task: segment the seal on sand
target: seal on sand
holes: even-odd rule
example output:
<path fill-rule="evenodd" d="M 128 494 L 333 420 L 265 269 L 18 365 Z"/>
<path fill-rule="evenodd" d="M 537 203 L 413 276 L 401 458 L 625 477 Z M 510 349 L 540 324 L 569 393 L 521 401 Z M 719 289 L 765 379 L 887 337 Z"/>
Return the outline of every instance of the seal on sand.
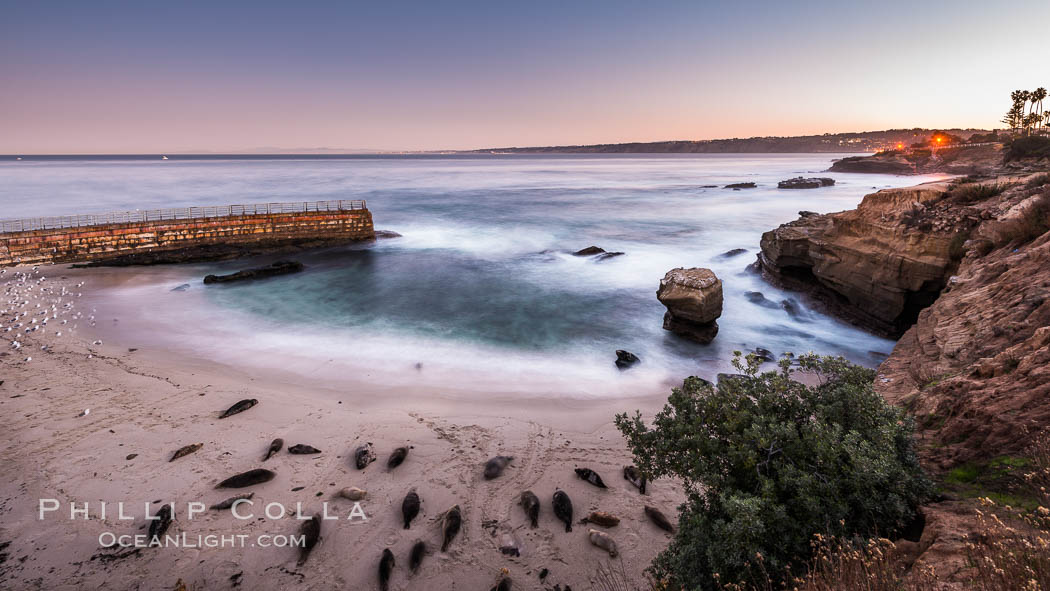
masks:
<path fill-rule="evenodd" d="M 284 442 L 282 438 L 277 438 L 272 441 L 264 458 L 263 457 L 263 461 L 267 460 L 282 449 Z"/>
<path fill-rule="evenodd" d="M 645 478 L 643 477 L 635 466 L 631 465 L 632 466 L 624 466 L 623 471 L 624 479 L 628 481 L 639 489 L 640 494 L 646 494 L 646 487 L 647 483 Z"/>
<path fill-rule="evenodd" d="M 391 573 L 395 565 L 395 559 L 392 552 L 388 549 L 384 549 L 381 558 L 379 565 L 379 575 L 380 589 L 383 591 L 387 591 Z"/>
<path fill-rule="evenodd" d="M 270 481 L 274 478 L 276 474 L 269 470 L 257 468 L 230 477 L 216 485 L 215 488 L 241 488 Z"/>
<path fill-rule="evenodd" d="M 513 460 L 513 456 L 497 456 L 488 460 L 485 465 L 484 472 L 484 479 L 493 479 L 499 477 L 507 465 Z"/>
<path fill-rule="evenodd" d="M 581 519 L 580 523 L 591 523 L 605 527 L 613 527 L 619 525 L 620 519 L 608 513 L 600 511 L 593 511 L 585 518 Z"/>
<path fill-rule="evenodd" d="M 300 548 L 300 556 L 298 560 L 298 565 L 302 566 L 305 562 L 309 554 L 318 541 L 320 536 L 321 526 L 321 517 L 315 514 L 308 520 L 304 521 L 300 527 L 299 532 L 303 540 L 303 544 Z"/>
<path fill-rule="evenodd" d="M 231 406 L 218 417 L 222 419 L 244 411 L 258 404 L 258 399 L 244 399 Z"/>
<path fill-rule="evenodd" d="M 151 547 L 156 539 L 159 546 L 160 544 L 159 538 L 163 536 L 172 522 L 172 508 L 170 504 L 166 504 L 159 509 L 149 527 L 149 544 Z"/>
<path fill-rule="evenodd" d="M 365 490 L 355 487 L 348 487 L 340 490 L 337 494 L 341 497 L 354 501 L 358 501 L 364 498 L 367 493 Z"/>
<path fill-rule="evenodd" d="M 410 529 L 410 523 L 418 514 L 420 510 L 421 499 L 414 489 L 409 491 L 403 500 L 402 507 L 402 512 L 404 520 L 404 529 Z"/>
<path fill-rule="evenodd" d="M 526 491 L 522 492 L 519 503 L 523 508 L 530 521 L 532 529 L 538 527 L 538 518 L 540 506 L 540 502 L 538 498 L 530 489 Z"/>
<path fill-rule="evenodd" d="M 426 552 L 426 544 L 421 540 L 417 540 L 411 549 L 410 558 L 410 568 L 413 572 L 417 572 L 421 564 Z"/>
<path fill-rule="evenodd" d="M 606 550 L 611 557 L 615 558 L 618 553 L 617 546 L 612 537 L 605 533 L 594 529 L 590 529 L 588 535 L 590 542 L 594 545 L 604 550 Z"/>
<path fill-rule="evenodd" d="M 666 531 L 672 533 L 674 532 L 674 527 L 666 516 L 661 511 L 654 507 L 650 506 L 645 506 L 644 511 L 645 513 L 657 526 Z"/>
<path fill-rule="evenodd" d="M 565 523 L 566 527 L 565 532 L 572 532 L 573 507 L 571 500 L 565 492 L 559 489 L 553 494 L 553 509 L 556 517 Z"/>
<path fill-rule="evenodd" d="M 600 488 L 607 488 L 599 475 L 595 472 L 587 468 L 576 468 L 575 471 L 578 477 Z"/>
<path fill-rule="evenodd" d="M 358 470 L 363 470 L 369 464 L 375 460 L 375 454 L 373 453 L 371 443 L 367 443 L 360 446 L 354 452 L 355 465 Z"/>
<path fill-rule="evenodd" d="M 321 453 L 321 450 L 308 445 L 302 444 L 297 444 L 288 448 L 288 452 L 291 454 L 305 455 L 308 454 L 316 454 Z"/>
<path fill-rule="evenodd" d="M 443 542 L 441 550 L 445 552 L 452 541 L 460 530 L 462 522 L 462 517 L 459 505 L 456 505 L 446 512 L 443 522 Z"/>
<path fill-rule="evenodd" d="M 188 455 L 193 453 L 197 451 L 203 447 L 203 443 L 197 443 L 184 446 L 177 450 L 172 456 L 169 461 L 170 462 Z"/>
<path fill-rule="evenodd" d="M 400 447 L 396 449 L 392 453 L 387 462 L 387 469 L 390 470 L 397 467 L 404 461 L 408 454 L 409 448 L 407 447 Z"/>

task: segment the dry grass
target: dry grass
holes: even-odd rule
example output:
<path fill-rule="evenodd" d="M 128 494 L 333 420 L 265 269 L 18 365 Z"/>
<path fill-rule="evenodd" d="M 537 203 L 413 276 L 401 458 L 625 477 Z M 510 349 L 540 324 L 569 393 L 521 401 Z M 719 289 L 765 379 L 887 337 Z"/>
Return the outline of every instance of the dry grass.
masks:
<path fill-rule="evenodd" d="M 1050 230 L 1050 189 L 1035 199 L 1033 204 L 1025 211 L 1023 216 L 1011 222 L 1003 231 L 1004 244 L 1025 244 L 1037 238 Z"/>
<path fill-rule="evenodd" d="M 1026 182 L 1025 187 L 1031 189 L 1039 187 L 1050 184 L 1050 173 L 1046 173 L 1034 177 L 1030 179 Z"/>
<path fill-rule="evenodd" d="M 813 557 L 807 565 L 807 572 L 805 576 L 791 578 L 782 586 L 774 585 L 764 571 L 761 556 L 757 556 L 753 566 L 756 582 L 746 585 L 731 584 L 723 586 L 724 591 L 930 591 L 937 589 L 935 572 L 931 568 L 925 567 L 909 576 L 907 565 L 901 559 L 893 542 L 884 538 L 874 539 L 860 546 L 840 539 L 824 537 L 818 534 L 811 543 L 813 550 Z"/>
<path fill-rule="evenodd" d="M 967 183 L 957 185 L 951 188 L 948 193 L 948 197 L 952 202 L 960 204 L 971 204 L 998 196 L 1016 185 L 1013 183 L 995 183 L 987 184 Z"/>
<path fill-rule="evenodd" d="M 626 567 L 622 559 L 618 562 L 600 563 L 594 577 L 594 581 L 591 587 L 592 591 L 642 591 L 648 589 L 657 589 L 656 585 L 651 581 L 641 584 L 635 583 L 627 573 Z"/>
<path fill-rule="evenodd" d="M 1041 503 L 1032 511 L 1019 510 L 1007 505 L 999 505 L 988 499 L 982 499 L 982 509 L 977 511 L 981 534 L 972 537 L 967 546 L 969 558 L 975 574 L 971 584 L 974 589 L 985 591 L 1012 589 L 1035 591 L 1050 589 L 1050 430 L 1035 438 L 1026 455 L 1032 460 L 1031 469 L 1024 477 L 1025 484 Z"/>

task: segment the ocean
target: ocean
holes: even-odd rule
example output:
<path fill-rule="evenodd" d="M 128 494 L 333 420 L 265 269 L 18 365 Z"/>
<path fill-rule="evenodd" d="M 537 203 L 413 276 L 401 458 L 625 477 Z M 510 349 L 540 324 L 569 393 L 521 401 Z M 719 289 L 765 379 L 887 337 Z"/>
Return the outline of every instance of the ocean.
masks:
<path fill-rule="evenodd" d="M 869 192 L 936 178 L 824 173 L 837 181 L 835 187 L 793 191 L 776 189 L 778 180 L 825 171 L 835 154 L 735 155 L 532 155 L 196 158 L 144 159 L 6 159 L 0 163 L 0 219 L 182 206 L 339 199 L 366 199 L 377 229 L 398 232 L 403 237 L 292 255 L 307 266 L 303 273 L 248 283 L 203 286 L 202 277 L 285 257 L 215 263 L 111 270 L 90 294 L 100 331 L 123 342 L 142 343 L 245 368 L 278 367 L 304 376 L 426 388 L 497 392 L 511 396 L 595 397 L 643 394 L 665 389 L 689 375 L 711 378 L 730 369 L 731 352 L 764 348 L 775 352 L 835 354 L 874 368 L 894 344 L 818 312 L 801 295 L 775 288 L 746 268 L 755 261 L 761 233 L 796 218 L 800 210 L 828 212 L 852 208 Z M 654 296 L 661 277 L 673 267 L 709 267 L 723 280 L 725 300 L 718 336 L 709 346 L 687 342 L 662 329 L 663 307 Z M 614 367 L 616 349 L 634 352 L 642 362 L 625 372 Z M 591 245 L 626 254 L 605 260 L 570 254 Z M 735 182 L 756 182 L 758 189 L 732 190 L 721 187 Z"/>

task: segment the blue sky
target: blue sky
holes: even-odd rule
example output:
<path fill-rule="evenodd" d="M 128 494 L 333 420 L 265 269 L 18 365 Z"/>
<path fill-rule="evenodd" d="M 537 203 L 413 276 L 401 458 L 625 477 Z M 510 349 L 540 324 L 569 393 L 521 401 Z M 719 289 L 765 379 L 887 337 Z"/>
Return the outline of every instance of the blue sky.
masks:
<path fill-rule="evenodd" d="M 780 135 L 920 126 L 995 126 L 1006 109 L 1010 89 L 1050 85 L 1049 1 L 989 2 L 501 2 L 61 2 L 0 0 L 0 153 L 226 151 L 267 147 L 288 148 L 318 147 L 404 150 Z"/>

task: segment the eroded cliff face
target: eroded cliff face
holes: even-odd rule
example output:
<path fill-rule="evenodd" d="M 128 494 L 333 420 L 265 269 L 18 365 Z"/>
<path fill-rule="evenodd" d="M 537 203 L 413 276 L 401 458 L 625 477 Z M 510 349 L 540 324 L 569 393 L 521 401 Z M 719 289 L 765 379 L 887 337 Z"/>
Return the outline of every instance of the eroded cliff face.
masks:
<path fill-rule="evenodd" d="M 875 388 L 891 402 L 905 406 L 916 418 L 925 458 L 932 468 L 944 470 L 965 462 L 1022 452 L 1035 432 L 1050 427 L 1050 231 L 1050 183 L 1038 189 L 1018 187 L 982 204 L 987 219 L 973 231 L 965 257 L 938 300 L 919 314 L 916 324 L 906 331 L 890 356 L 880 368 Z"/>
<path fill-rule="evenodd" d="M 962 256 L 962 246 L 971 231 L 981 220 L 979 211 L 969 207 L 951 207 L 944 200 L 951 186 L 947 183 L 931 183 L 908 188 L 884 190 L 866 196 L 856 210 L 823 215 L 801 212 L 802 218 L 763 234 L 758 264 L 769 279 L 788 288 L 806 291 L 828 306 L 831 311 L 875 332 L 892 337 L 900 336 L 916 319 L 919 311 L 934 301 Z"/>
<path fill-rule="evenodd" d="M 889 335 L 901 336 L 896 348 L 880 368 L 876 387 L 889 401 L 906 407 L 916 417 L 925 460 L 936 471 L 973 460 L 1020 452 L 1029 442 L 1024 430 L 1036 431 L 1050 427 L 1050 176 L 1027 175 L 977 183 L 958 182 L 930 184 L 869 194 L 856 210 L 824 215 L 809 214 L 763 235 L 759 264 L 769 277 L 790 287 L 805 289 L 842 316 Z"/>

